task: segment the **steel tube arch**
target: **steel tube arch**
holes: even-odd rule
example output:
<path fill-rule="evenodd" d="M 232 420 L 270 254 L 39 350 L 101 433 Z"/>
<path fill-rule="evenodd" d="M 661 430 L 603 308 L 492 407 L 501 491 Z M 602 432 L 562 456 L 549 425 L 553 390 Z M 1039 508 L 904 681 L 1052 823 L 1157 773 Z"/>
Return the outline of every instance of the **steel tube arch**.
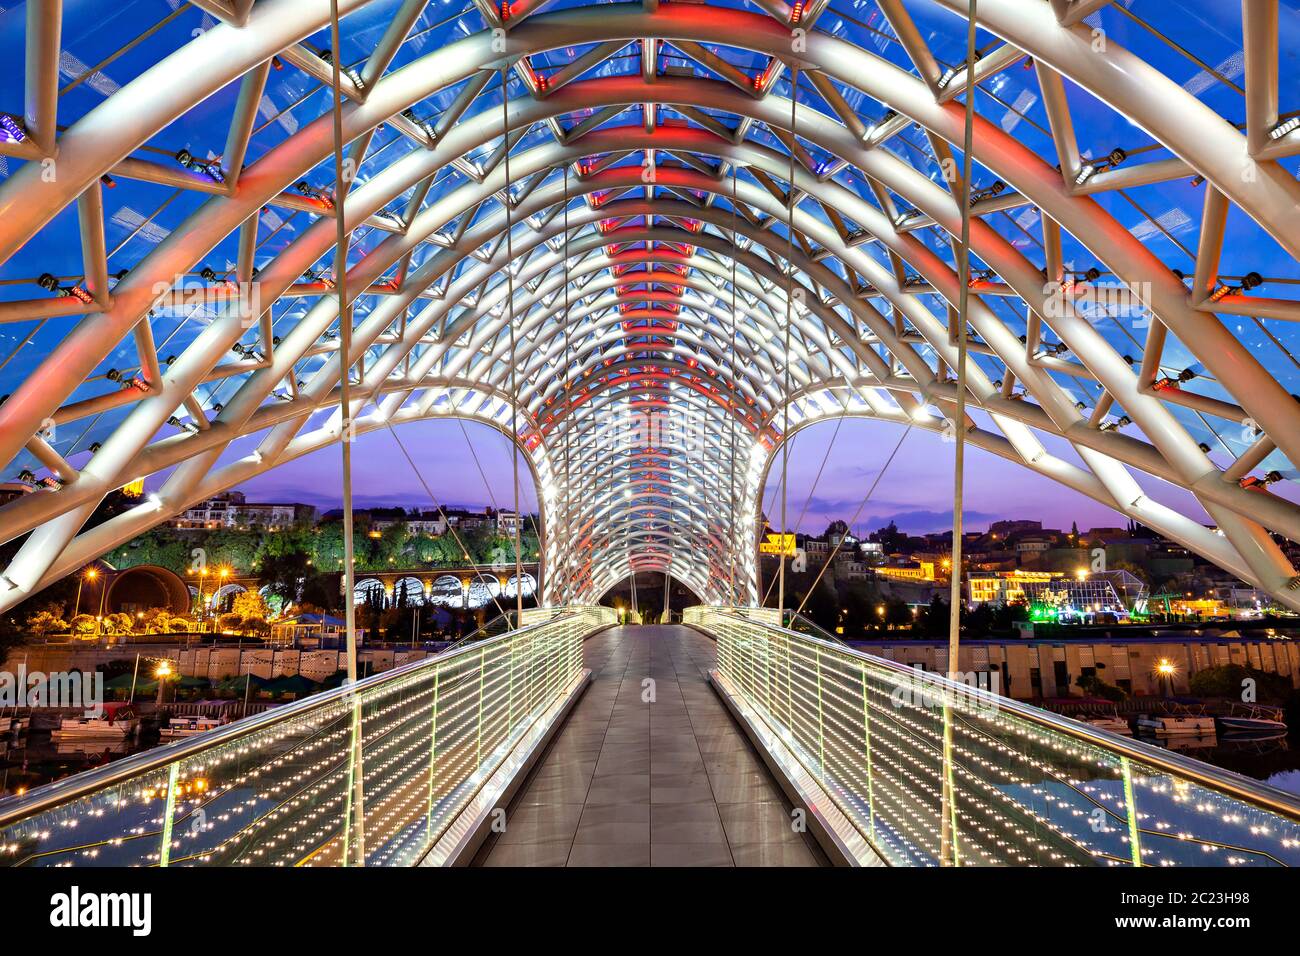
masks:
<path fill-rule="evenodd" d="M 1070 310 L 1052 319 L 1052 328 L 1151 442 L 1099 431 L 1081 416 L 1050 376 L 1046 365 L 1021 349 L 1004 322 L 975 298 L 975 328 L 1011 377 L 1025 385 L 1036 403 L 1008 403 L 984 374 L 973 375 L 971 403 L 984 406 L 1022 463 L 1039 462 L 1044 454 L 1030 427 L 1052 431 L 1070 440 L 1107 494 L 1106 503 L 1125 513 L 1152 508 L 1126 468 L 1141 460 L 1148 472 L 1172 479 L 1198 496 L 1227 537 L 1227 550 L 1216 541 L 1202 541 L 1198 551 L 1218 554 L 1227 568 L 1287 599 L 1286 588 L 1295 575 L 1265 528 L 1293 535 L 1297 509 L 1284 499 L 1250 493 L 1227 481 L 1174 418 L 1165 400 L 1148 393 L 1111 347 Z M 912 265 L 934 291 L 951 300 L 956 290 L 950 268 L 886 215 L 830 179 L 797 168 L 795 215 L 800 234 L 827 252 L 838 268 L 830 269 L 810 253 L 788 258 L 812 295 L 812 315 L 799 317 L 801 335 L 812 347 L 800 353 L 796 384 L 811 395 L 819 379 L 837 377 L 852 384 L 858 398 L 876 414 L 929 418 L 928 405 L 947 415 L 950 389 L 918 349 L 843 278 L 840 269 L 867 276 L 875 290 L 916 329 L 924 346 L 941 358 L 950 354 L 944 322 L 901 285 L 897 262 Z M 1189 301 L 1182 283 L 1097 205 L 999 128 L 979 119 L 975 153 L 977 160 L 1037 205 L 1127 281 L 1151 282 L 1150 305 L 1157 318 L 1185 342 L 1191 340 L 1208 367 L 1263 429 L 1263 434 L 1294 461 L 1300 415 L 1276 380 L 1266 374 L 1212 315 Z M 383 346 L 379 362 L 366 368 L 368 388 L 383 399 L 377 413 L 387 418 L 410 413 L 406 404 L 414 395 L 418 411 L 429 411 L 437 394 L 425 385 L 428 375 L 448 371 L 495 388 L 501 379 L 501 326 L 481 303 L 500 300 L 501 244 L 481 267 L 474 263 L 466 274 L 467 249 L 457 240 L 432 270 L 423 263 L 399 285 L 398 293 L 364 319 L 365 340 Z M 230 195 L 212 198 L 159 254 L 113 289 L 109 310 L 81 321 L 56 361 L 46 362 L 0 410 L 0 423 L 19 427 L 8 440 L 27 445 L 41 414 L 59 406 L 92 367 L 103 340 L 111 345 L 144 315 L 146 278 L 187 269 L 202 258 L 203 243 L 242 224 L 260 203 L 274 197 L 308 166 L 325 138 L 310 125 L 247 169 Z M 1238 183 L 1227 176 L 1225 163 L 1235 147 L 1234 133 L 1210 130 L 1204 108 L 1196 116 L 1196 135 L 1174 128 L 1165 112 L 1155 109 L 1142 84 L 1162 95 L 1189 97 L 1165 80 L 1152 84 L 1151 69 L 1126 51 L 1115 50 L 1113 74 L 1100 75 L 1097 61 L 1081 61 L 1083 27 L 1065 27 L 1043 18 L 1041 37 L 1014 20 L 1009 3 L 999 2 L 980 19 L 1059 71 L 1122 108 L 1135 101 L 1142 124 L 1191 167 L 1201 172 L 1288 249 L 1294 252 L 1296 223 L 1276 214 L 1276 199 L 1295 196 L 1294 181 L 1281 175 L 1275 163 L 1253 160 L 1263 173 L 1259 179 Z M 0 512 L 33 534 L 6 573 L 11 592 L 0 596 L 6 607 L 47 579 L 59 553 L 87 546 L 76 534 L 100 495 L 163 445 L 149 441 L 168 416 L 238 338 L 230 315 L 203 334 L 131 412 L 126 421 L 86 466 L 65 472 L 76 476 L 56 495 L 58 503 L 18 501 Z M 537 51 L 577 42 L 615 43 L 624 36 L 716 43 L 724 27 L 727 44 L 780 56 L 788 53 L 789 28 L 769 18 L 712 8 L 705 12 L 677 6 L 652 12 L 616 6 L 537 15 L 511 28 L 504 57 L 508 63 Z M 789 102 L 772 95 L 753 96 L 710 81 L 684 81 L 664 76 L 646 84 L 640 77 L 571 82 L 534 100 L 514 101 L 508 109 L 519 130 L 572 112 L 646 102 L 719 110 L 781 131 L 788 124 Z M 220 449 L 259 420 L 268 395 L 329 327 L 333 317 L 319 304 L 289 334 L 268 364 L 240 386 L 235 397 L 201 433 L 217 431 L 202 443 L 180 440 L 165 446 L 182 464 L 163 489 L 170 502 L 208 485 L 204 478 Z M 944 140 L 955 141 L 955 106 L 925 83 L 847 43 L 813 31 L 800 55 L 801 66 L 873 95 Z M 389 74 L 372 74 L 347 113 L 349 139 L 364 135 L 418 99 L 418 92 L 441 88 L 501 62 L 501 51 L 486 49 L 487 37 L 477 34 Z M 800 137 L 859 169 L 908 201 L 949 232 L 957 211 L 950 195 L 906 163 L 863 142 L 863 131 L 802 107 L 796 111 Z M 695 209 L 679 199 L 647 197 L 642 204 L 620 199 L 580 217 L 579 230 L 617 213 L 641 209 L 648 222 L 658 218 L 704 220 L 716 233 L 705 235 L 659 225 L 641 231 L 653 239 L 630 239 L 638 232 L 615 233 L 615 241 L 690 244 L 726 258 L 741 259 L 774 235 L 743 218 L 746 249 L 718 249 L 729 233 L 726 217 L 715 208 Z M 487 123 L 469 119 L 352 192 L 342 212 L 356 226 L 369 220 L 384 204 L 431 172 L 462 158 L 473 135 L 484 134 Z M 438 217 L 448 225 L 468 208 L 478 209 L 502 188 L 496 167 L 485 171 L 482 188 L 471 179 L 440 207 L 454 216 L 417 209 L 411 224 L 380 245 L 384 253 L 367 255 L 352 269 L 364 289 L 382 277 L 390 264 L 416 251 L 440 225 L 426 230 Z M 509 305 L 539 337 L 523 359 L 540 380 L 556 359 L 558 332 L 556 294 L 572 280 L 554 278 L 565 260 L 543 255 L 534 263 L 524 256 L 525 270 L 541 284 Z M 690 276 L 679 284 L 692 295 L 664 298 L 652 287 L 670 274 L 650 272 L 647 279 L 603 280 L 589 288 L 614 290 L 611 306 L 621 306 L 618 290 L 629 290 L 632 302 L 688 309 L 693 316 L 705 316 L 698 328 L 707 335 L 722 300 L 700 276 L 726 274 L 698 255 L 687 266 Z M 739 370 L 727 406 L 681 404 L 698 423 L 715 422 L 738 406 L 737 395 L 764 399 L 756 408 L 771 430 L 778 410 L 795 397 L 782 395 L 761 373 L 781 356 L 771 339 L 757 336 L 752 344 L 764 362 Z M 650 131 L 646 148 L 721 158 L 725 164 L 745 159 L 778 182 L 785 181 L 778 168 L 788 157 L 750 142 L 707 144 L 697 130 L 692 138 L 660 126 Z M 1037 270 L 994 231 L 976 219 L 976 252 L 1035 313 L 1046 307 Z M 279 419 L 259 450 L 271 464 L 302 447 L 296 436 L 313 411 L 327 405 L 340 371 L 328 361 L 313 373 L 308 402 Z M 583 156 L 612 155 L 628 146 L 613 146 L 616 136 L 628 141 L 626 129 L 609 136 L 598 128 L 557 149 L 519 199 L 521 209 L 554 210 L 556 190 L 544 170 Z M 309 230 L 314 240 L 294 243 L 259 276 L 275 300 L 316 260 L 331 223 L 324 218 Z M 322 4 L 300 4 L 295 12 L 286 1 L 258 3 L 244 27 L 229 26 L 220 43 L 236 43 L 229 34 L 266 25 L 277 38 L 306 35 Z M 407 323 L 396 341 L 382 341 L 395 316 L 416 300 L 442 275 L 452 282 L 448 289 L 484 290 L 475 307 L 456 314 L 436 302 L 427 307 L 414 327 Z M 801 208 L 805 200 L 854 210 L 854 222 L 871 224 L 869 231 L 894 260 L 894 270 L 843 239 L 822 219 Z M 82 179 L 90 182 L 90 168 L 79 156 L 73 164 L 74 179 L 39 195 L 36 207 L 0 228 L 0 246 L 37 231 L 44 216 Z M 712 196 L 725 198 L 725 177 L 692 172 L 668 171 L 664 188 L 699 186 Z M 776 275 L 773 293 L 782 286 L 776 242 L 768 242 L 768 265 L 755 258 L 745 263 L 759 290 Z M 153 101 L 137 80 L 130 95 L 116 101 L 113 109 L 141 108 L 150 122 L 164 116 L 167 105 Z M 743 183 L 744 208 L 771 219 L 781 204 L 753 182 Z M 615 167 L 588 177 L 576 196 L 631 184 L 630 174 Z M 114 114 L 110 108 L 72 126 L 57 144 L 70 150 Z M 610 358 L 611 341 L 598 337 L 581 343 L 580 371 Z M 483 240 L 501 236 L 499 209 L 481 228 L 461 226 L 456 238 Z M 469 363 L 462 351 L 449 361 L 443 358 L 463 331 L 488 352 Z M 666 354 L 706 357 L 704 339 L 679 337 Z M 1164 528 L 1182 524 L 1180 541 L 1202 537 L 1188 517 L 1160 513 Z M 574 419 L 569 437 L 583 437 L 596 416 L 572 412 L 568 394 L 561 396 Z M 613 482 L 622 474 L 598 453 L 583 466 Z M 114 130 L 104 155 L 111 164 L 130 141 L 130 131 Z M 615 257 L 593 258 L 576 274 L 585 276 L 620 267 Z M 558 394 L 552 376 L 548 396 L 530 389 L 519 410 L 539 411 L 546 398 Z M 610 328 L 599 302 L 578 319 L 588 327 Z M 757 332 L 771 327 L 760 307 L 739 308 Z M 701 510 L 721 529 L 720 499 L 712 492 Z M 667 559 L 689 562 L 693 557 L 675 534 Z M 219 81 L 221 70 L 196 70 L 193 89 Z M 680 405 L 681 382 L 652 393 Z M 639 261 L 652 270 L 669 262 L 651 249 Z M 0 187 L 0 208 L 14 192 L 14 179 Z M 397 364 L 415 358 L 416 373 L 408 379 Z M 587 236 L 585 256 L 602 243 L 600 235 Z M 239 50 L 246 57 L 267 48 L 251 42 Z M 721 375 L 722 363 L 711 358 L 702 364 Z M 237 71 L 243 60 L 235 57 L 220 69 Z M 870 345 L 860 337 L 860 328 L 869 329 Z M 535 422 L 530 427 L 539 438 L 544 430 Z M 732 528 L 731 549 L 741 548 Z M 629 526 L 612 519 L 610 528 Z M 599 407 L 616 407 L 618 398 Z M 734 354 L 727 363 L 736 372 Z M 541 232 L 555 236 L 545 223 Z M 713 295 L 713 309 L 703 297 Z M 620 354 L 637 354 L 626 346 Z M 46 453 L 42 460 L 59 464 Z"/>

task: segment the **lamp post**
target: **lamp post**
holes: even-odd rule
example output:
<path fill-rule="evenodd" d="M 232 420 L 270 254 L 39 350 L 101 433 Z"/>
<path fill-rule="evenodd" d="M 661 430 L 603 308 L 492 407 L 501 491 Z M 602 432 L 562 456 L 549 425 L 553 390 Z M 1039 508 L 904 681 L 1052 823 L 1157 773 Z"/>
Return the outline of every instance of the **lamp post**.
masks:
<path fill-rule="evenodd" d="M 208 572 L 206 566 L 199 569 L 198 573 L 200 577 L 200 584 L 197 597 L 196 616 L 201 623 L 204 616 L 203 591 L 206 578 Z"/>
<path fill-rule="evenodd" d="M 165 680 L 171 676 L 172 672 L 170 661 L 162 660 L 157 666 L 153 672 L 158 684 L 157 691 L 156 703 L 160 708 L 163 703 L 165 691 Z"/>
<path fill-rule="evenodd" d="M 1172 682 L 1177 669 L 1174 664 L 1166 658 L 1161 658 L 1157 664 L 1156 669 L 1157 675 L 1167 683 L 1166 696 L 1172 696 L 1173 690 Z"/>
<path fill-rule="evenodd" d="M 217 589 L 215 589 L 209 600 L 213 603 L 221 592 L 220 589 L 224 587 L 225 580 L 230 576 L 231 570 L 228 566 L 224 566 L 218 571 L 219 580 Z"/>
<path fill-rule="evenodd" d="M 1161 676 L 1167 684 L 1165 696 L 1170 697 L 1174 695 L 1174 675 L 1177 674 L 1178 670 L 1173 661 L 1166 657 L 1162 657 L 1156 666 L 1156 674 Z"/>
<path fill-rule="evenodd" d="M 79 613 L 79 608 L 82 586 L 85 580 L 94 581 L 98 578 L 98 570 L 92 567 L 86 569 L 83 575 L 79 577 L 78 589 L 74 611 L 74 619 Z"/>
<path fill-rule="evenodd" d="M 103 616 L 104 606 L 107 588 L 107 580 L 104 585 L 100 587 L 100 591 L 98 609 L 96 621 L 96 638 L 98 639 L 101 635 L 101 628 Z"/>

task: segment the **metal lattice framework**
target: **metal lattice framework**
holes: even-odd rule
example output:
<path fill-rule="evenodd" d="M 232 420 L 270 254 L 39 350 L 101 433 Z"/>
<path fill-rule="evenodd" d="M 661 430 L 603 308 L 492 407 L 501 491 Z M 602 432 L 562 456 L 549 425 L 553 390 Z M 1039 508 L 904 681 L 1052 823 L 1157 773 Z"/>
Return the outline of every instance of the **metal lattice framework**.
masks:
<path fill-rule="evenodd" d="M 1135 13 L 1102 0 L 979 0 L 980 57 L 947 65 L 936 50 L 964 32 L 968 0 L 878 0 L 844 15 L 824 0 L 760 0 L 754 11 L 694 3 L 601 4 L 543 11 L 537 0 L 433 12 L 426 0 L 342 0 L 344 125 L 351 179 L 345 196 L 332 193 L 327 0 L 200 0 L 162 4 L 166 21 L 75 78 L 102 97 L 62 127 L 67 62 L 61 1 L 27 2 L 25 104 L 0 151 L 16 168 L 0 186 L 0 262 L 26 276 L 76 219 L 83 273 L 42 283 L 57 294 L 0 300 L 0 321 L 42 347 L 34 360 L 0 365 L 13 378 L 0 411 L 0 459 L 40 489 L 0 507 L 4 541 L 28 535 L 0 581 L 4 609 L 198 500 L 340 439 L 349 420 L 358 433 L 437 416 L 477 419 L 514 436 L 534 475 L 544 518 L 545 599 L 589 604 L 633 569 L 671 572 L 709 603 L 753 603 L 759 495 L 774 453 L 797 429 L 840 415 L 871 417 L 945 433 L 955 405 L 959 146 L 972 75 L 978 88 L 973 152 L 967 440 L 1115 508 L 1300 609 L 1295 573 L 1278 540 L 1300 540 L 1300 508 L 1271 484 L 1300 460 L 1300 408 L 1285 375 L 1240 330 L 1251 322 L 1289 356 L 1285 336 L 1268 330 L 1300 318 L 1300 302 L 1254 294 L 1262 276 L 1228 277 L 1219 266 L 1242 227 L 1292 274 L 1300 243 L 1299 131 L 1278 105 L 1278 3 L 1243 0 L 1244 121 L 1238 124 L 1103 28 Z M 1185 275 L 1175 271 L 1165 238 L 1126 224 L 1122 206 L 1170 184 L 1200 191 L 1199 237 Z M 349 414 L 339 408 L 338 306 L 330 273 L 338 215 L 352 238 L 347 283 L 355 309 Z M 87 530 L 82 526 L 109 490 L 169 468 L 160 490 L 137 508 Z M 1092 158 L 1074 129 L 1081 116 L 1116 115 L 1143 145 Z M 120 181 L 164 204 L 135 222 L 106 198 Z M 135 77 L 105 93 L 105 70 L 140 45 L 158 49 Z M 1204 511 L 1156 501 L 1149 477 L 1189 490 Z M 1046 122 L 1005 101 L 1012 72 Z M 267 106 L 278 73 L 302 94 L 290 107 Z M 1006 117 L 1015 114 L 1051 143 L 1046 155 Z M 153 228 L 147 255 L 129 244 Z M 197 138 L 175 161 L 156 156 Z"/>

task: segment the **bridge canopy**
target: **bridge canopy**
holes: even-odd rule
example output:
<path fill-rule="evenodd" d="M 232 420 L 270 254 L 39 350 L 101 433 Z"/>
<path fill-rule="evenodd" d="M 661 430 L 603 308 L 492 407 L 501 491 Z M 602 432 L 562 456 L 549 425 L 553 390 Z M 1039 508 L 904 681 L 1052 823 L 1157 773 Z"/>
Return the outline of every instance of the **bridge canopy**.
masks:
<path fill-rule="evenodd" d="M 1101 502 L 1300 608 L 1295 572 L 1278 541 L 1300 537 L 1292 480 L 1300 451 L 1300 365 L 1295 354 L 1300 138 L 1292 60 L 1278 57 L 1280 25 L 1295 31 L 1294 7 L 1185 0 L 1179 4 L 980 0 L 969 63 L 967 0 L 636 3 L 342 1 L 336 42 L 327 0 L 103 4 L 101 14 L 70 18 L 61 0 L 28 0 L 0 19 L 0 49 L 28 69 L 7 71 L 0 138 L 0 455 L 15 496 L 0 507 L 0 538 L 25 541 L 1 572 L 0 608 L 13 604 L 196 501 L 343 438 L 439 416 L 478 420 L 507 434 L 536 481 L 545 525 L 541 575 L 546 603 L 588 603 L 633 571 L 670 572 L 708 603 L 754 602 L 761 488 L 785 441 L 811 423 L 859 415 L 948 436 L 957 422 L 956 343 L 962 329 L 969 343 L 963 424 L 969 442 Z M 85 520 L 108 492 L 151 475 L 157 488 L 135 507 L 91 527 Z M 340 291 L 346 285 L 352 406 L 341 410 Z M 336 178 L 333 93 L 337 66 L 342 156 Z M 974 123 L 966 156 L 963 108 L 974 82 Z"/>

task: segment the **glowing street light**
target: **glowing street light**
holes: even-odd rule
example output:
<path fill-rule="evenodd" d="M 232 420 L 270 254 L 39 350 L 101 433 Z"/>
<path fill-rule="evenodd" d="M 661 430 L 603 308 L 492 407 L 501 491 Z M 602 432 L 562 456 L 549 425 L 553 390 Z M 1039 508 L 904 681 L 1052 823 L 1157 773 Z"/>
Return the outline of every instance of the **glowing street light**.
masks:
<path fill-rule="evenodd" d="M 1168 692 L 1171 696 L 1173 691 L 1173 678 L 1177 671 L 1176 667 L 1171 661 L 1166 658 L 1161 658 L 1156 665 L 1155 669 L 1157 676 L 1167 682 Z"/>
<path fill-rule="evenodd" d="M 165 681 L 170 678 L 173 672 L 170 661 L 165 659 L 160 661 L 154 670 L 154 676 L 158 685 L 156 702 L 159 706 L 163 703 L 165 688 Z"/>
<path fill-rule="evenodd" d="M 97 568 L 91 567 L 86 569 L 83 575 L 79 577 L 76 602 L 73 618 L 79 615 L 79 606 L 82 587 L 85 581 L 95 581 L 98 576 Z"/>

